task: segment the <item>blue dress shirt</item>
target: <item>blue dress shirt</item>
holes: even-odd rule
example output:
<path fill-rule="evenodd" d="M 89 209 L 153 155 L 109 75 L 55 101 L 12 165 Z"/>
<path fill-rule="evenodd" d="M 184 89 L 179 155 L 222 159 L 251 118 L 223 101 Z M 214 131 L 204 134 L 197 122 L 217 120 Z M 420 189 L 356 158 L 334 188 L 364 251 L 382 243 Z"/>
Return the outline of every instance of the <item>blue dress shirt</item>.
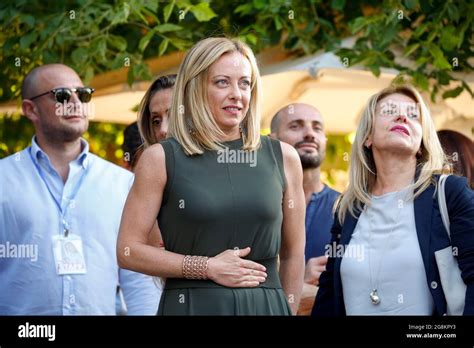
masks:
<path fill-rule="evenodd" d="M 133 177 L 131 173 L 90 153 L 88 143 L 81 138 L 82 151 L 76 159 L 69 164 L 69 174 L 65 184 L 52 165 L 46 153 L 42 151 L 33 137 L 31 146 L 0 161 L 0 315 L 115 315 L 116 288 L 120 285 L 124 293 L 128 314 L 137 315 L 156 315 L 161 292 L 153 282 L 151 277 L 119 268 L 116 259 L 116 243 L 122 211 Z M 53 253 L 53 235 L 64 234 L 65 223 L 71 233 L 81 237 L 87 272 L 83 274 L 57 275 Z"/>

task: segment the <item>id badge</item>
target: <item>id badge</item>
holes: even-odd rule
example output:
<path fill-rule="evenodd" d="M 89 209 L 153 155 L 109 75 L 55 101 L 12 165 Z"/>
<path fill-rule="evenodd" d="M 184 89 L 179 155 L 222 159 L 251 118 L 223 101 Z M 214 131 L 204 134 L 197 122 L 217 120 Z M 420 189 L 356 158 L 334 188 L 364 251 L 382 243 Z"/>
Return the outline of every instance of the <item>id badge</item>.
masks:
<path fill-rule="evenodd" d="M 86 274 L 86 267 L 81 237 L 70 233 L 68 236 L 58 235 L 53 236 L 53 247 L 55 262 L 55 267 L 58 275 L 75 274 Z"/>

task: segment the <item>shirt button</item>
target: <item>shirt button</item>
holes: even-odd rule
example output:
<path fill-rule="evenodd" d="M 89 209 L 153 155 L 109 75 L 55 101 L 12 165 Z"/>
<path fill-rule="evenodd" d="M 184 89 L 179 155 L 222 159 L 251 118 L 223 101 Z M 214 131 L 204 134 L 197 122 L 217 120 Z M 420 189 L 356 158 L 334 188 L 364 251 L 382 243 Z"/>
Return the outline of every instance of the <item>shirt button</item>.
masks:
<path fill-rule="evenodd" d="M 437 282 L 436 281 L 432 281 L 431 283 L 431 287 L 432 289 L 436 289 L 438 286 Z"/>

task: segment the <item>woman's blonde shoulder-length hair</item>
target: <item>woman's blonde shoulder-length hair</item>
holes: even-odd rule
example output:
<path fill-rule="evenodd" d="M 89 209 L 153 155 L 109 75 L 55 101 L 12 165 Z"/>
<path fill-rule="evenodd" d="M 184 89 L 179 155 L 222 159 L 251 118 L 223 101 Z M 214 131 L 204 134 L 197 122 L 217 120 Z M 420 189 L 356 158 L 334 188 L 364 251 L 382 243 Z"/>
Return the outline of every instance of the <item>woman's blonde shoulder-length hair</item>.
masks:
<path fill-rule="evenodd" d="M 260 76 L 255 57 L 251 49 L 244 43 L 238 40 L 221 37 L 203 39 L 195 44 L 186 55 L 180 66 L 173 96 L 169 117 L 168 137 L 173 137 L 180 143 L 187 155 L 202 154 L 205 149 L 212 150 L 218 150 L 222 148 L 222 144 L 220 140 L 225 135 L 216 122 L 210 110 L 207 99 L 208 68 L 225 53 L 240 52 L 250 63 L 252 71 L 251 76 L 251 95 L 248 112 L 244 117 L 241 124 L 243 143 L 243 149 L 251 151 L 257 149 L 260 145 L 260 109 L 259 105 L 261 86 Z"/>
<path fill-rule="evenodd" d="M 387 87 L 371 97 L 368 101 L 361 115 L 352 149 L 349 173 L 349 184 L 347 189 L 340 198 L 337 207 L 339 223 L 343 224 L 347 211 L 356 218 L 356 211 L 361 212 L 364 206 L 370 206 L 371 198 L 371 191 L 375 182 L 376 175 L 376 169 L 372 153 L 372 149 L 368 149 L 365 145 L 366 140 L 373 131 L 374 119 L 378 102 L 389 95 L 399 93 L 408 96 L 417 103 L 422 130 L 421 153 L 417 154 L 417 166 L 416 171 L 417 175 L 414 182 L 411 186 L 414 192 L 413 199 L 417 197 L 431 184 L 433 174 L 446 171 L 449 166 L 436 132 L 435 126 L 428 109 L 419 92 L 411 85 Z"/>

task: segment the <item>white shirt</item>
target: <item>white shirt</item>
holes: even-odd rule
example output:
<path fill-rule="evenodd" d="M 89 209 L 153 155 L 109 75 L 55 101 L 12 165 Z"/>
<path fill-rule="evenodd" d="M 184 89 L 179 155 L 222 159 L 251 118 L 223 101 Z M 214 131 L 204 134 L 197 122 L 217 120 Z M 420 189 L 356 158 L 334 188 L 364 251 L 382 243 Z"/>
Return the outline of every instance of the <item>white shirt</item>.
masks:
<path fill-rule="evenodd" d="M 405 189 L 401 191 L 388 193 L 380 196 L 372 196 L 372 204 L 361 214 L 341 263 L 341 277 L 345 307 L 347 315 L 432 315 L 434 308 L 433 300 L 429 288 L 417 236 L 415 221 L 413 200 L 408 198 L 412 191 Z M 376 305 L 372 304 L 369 293 L 375 288 L 381 301 Z M 356 258 L 347 251 L 351 248 L 359 248 L 362 252 L 363 257 Z"/>
<path fill-rule="evenodd" d="M 0 256 L 0 315 L 115 315 L 116 286 L 121 285 L 129 314 L 136 315 L 156 315 L 161 293 L 149 276 L 119 268 L 117 264 L 116 245 L 122 211 L 133 177 L 131 173 L 90 153 L 88 143 L 82 139 L 83 150 L 76 160 L 69 162 L 69 175 L 65 183 L 53 167 L 46 153 L 42 151 L 33 137 L 32 146 L 0 161 L 0 246 L 11 248 L 21 248 L 33 251 L 24 255 L 14 255 Z M 58 275 L 54 263 L 52 237 L 64 231 L 59 203 L 72 233 L 82 238 L 87 274 Z"/>

